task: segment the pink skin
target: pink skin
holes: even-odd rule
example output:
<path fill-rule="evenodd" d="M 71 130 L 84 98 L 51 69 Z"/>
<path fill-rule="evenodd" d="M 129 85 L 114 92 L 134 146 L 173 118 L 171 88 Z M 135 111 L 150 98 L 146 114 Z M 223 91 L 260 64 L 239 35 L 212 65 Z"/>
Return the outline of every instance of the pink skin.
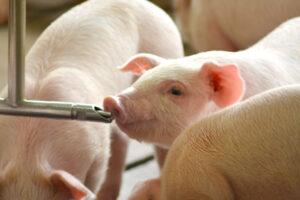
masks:
<path fill-rule="evenodd" d="M 26 87 L 32 86 L 32 89 L 26 88 L 26 95 L 30 94 L 27 99 L 37 99 L 38 94 L 42 91 L 46 98 L 40 100 L 54 100 L 97 104 L 102 101 L 105 96 L 119 92 L 131 84 L 133 75 L 119 72 L 116 68 L 132 56 L 140 52 L 146 52 L 156 54 L 166 58 L 177 58 L 183 56 L 181 39 L 177 29 L 170 17 L 164 12 L 147 1 L 141 0 L 134 0 L 130 1 L 118 0 L 110 1 L 92 0 L 75 7 L 70 13 L 66 13 L 49 27 L 42 35 L 26 57 Z M 57 190 L 61 189 L 78 200 L 83 196 L 88 197 L 90 192 L 97 193 L 97 199 L 117 199 L 123 171 L 126 153 L 128 137 L 113 125 L 109 126 L 101 123 L 75 122 L 78 126 L 56 120 L 54 125 L 49 125 L 51 132 L 46 129 L 45 133 L 57 132 L 60 137 L 53 137 L 49 139 L 40 134 L 35 134 L 46 140 L 51 148 L 45 148 L 54 164 L 53 170 L 59 169 L 69 173 L 58 174 L 54 172 L 54 178 L 48 177 L 56 183 L 51 191 L 51 183 L 44 187 L 49 190 L 49 196 L 54 191 L 57 195 L 61 194 Z M 4 173 L 0 169 L 0 196 L 6 199 L 17 199 L 12 194 L 19 195 L 18 191 L 22 191 L 22 184 L 11 184 L 10 180 L 11 174 L 15 175 L 17 170 L 13 167 L 10 173 Z M 48 193 L 39 191 L 34 184 L 29 185 L 22 179 L 30 181 L 27 177 L 26 171 L 33 171 L 33 176 L 44 177 L 44 171 L 39 175 L 29 164 L 29 170 L 22 168 L 22 164 L 16 163 L 21 166 L 15 180 L 23 184 L 29 189 L 27 193 L 30 197 L 22 199 L 55 199 L 53 198 L 33 198 L 32 194 L 43 195 Z M 23 136 L 30 142 L 33 138 L 25 134 L 18 134 L 22 145 L 8 145 L 13 149 L 4 151 L 3 155 L 19 154 L 15 152 L 28 152 L 21 149 L 17 151 L 16 148 L 25 146 L 31 148 Z M 109 143 L 111 137 L 111 155 L 105 181 L 103 182 L 107 162 L 109 155 Z M 17 123 L 3 123 L 10 126 L 6 130 L 11 130 Z M 50 88 L 41 91 L 41 82 Z M 40 165 L 40 163 L 30 162 L 21 154 L 22 159 L 29 163 Z M 33 127 L 28 133 L 35 132 L 41 128 Z M 0 138 L 0 143 L 11 144 Z M 36 150 L 36 154 L 28 154 L 34 157 L 41 152 Z M 56 143 L 62 144 L 62 149 L 57 148 Z M 75 133 L 82 133 L 82 137 L 76 137 Z M 8 155 L 7 160 L 17 160 Z M 50 153 L 53 152 L 59 152 L 59 156 Z M 3 157 L 1 156 L 0 168 L 2 166 Z M 46 0 L 34 0 L 38 2 L 46 2 Z M 6 131 L 0 123 L 1 130 Z M 101 191 L 98 192 L 102 182 Z M 73 137 L 69 137 L 71 131 Z M 59 159 L 63 164 L 59 165 Z M 63 134 L 69 135 L 65 138 Z M 61 199 L 71 199 L 66 197 Z M 61 126 L 56 125 L 60 122 Z M 38 145 L 42 144 L 39 140 Z M 28 127 L 26 123 L 24 127 Z M 69 144 L 70 148 L 66 148 Z"/>
<path fill-rule="evenodd" d="M 132 86 L 115 96 L 105 97 L 103 105 L 104 109 L 111 112 L 115 118 L 119 128 L 130 137 L 141 141 L 145 141 L 156 145 L 156 152 L 160 167 L 162 168 L 169 147 L 177 136 L 188 127 L 204 116 L 217 109 L 225 107 L 236 102 L 242 97 L 244 89 L 244 84 L 235 65 L 220 65 L 210 61 L 206 61 L 194 69 L 187 70 L 185 66 L 176 65 L 175 74 L 169 75 L 173 70 L 169 68 L 175 63 L 171 60 L 167 61 L 156 56 L 145 54 L 140 54 L 133 58 L 122 67 L 121 70 L 128 70 L 138 75 L 143 74 Z M 156 199 L 160 196 L 157 191 L 160 186 L 159 177 L 142 183 L 138 183 L 134 189 L 129 199 L 132 200 L 146 200 L 150 196 Z M 151 69 L 162 62 L 164 62 L 159 67 Z M 152 78 L 158 76 L 157 80 Z M 215 107 L 216 103 L 219 108 Z"/>
<path fill-rule="evenodd" d="M 198 122 L 178 137 L 171 148 L 163 170 L 161 182 L 161 191 L 157 191 L 153 181 L 147 181 L 149 185 L 135 194 L 141 196 L 141 192 L 160 194 L 159 198 L 150 198 L 154 200 L 193 200 L 208 199 L 213 200 L 254 199 L 275 200 L 286 199 L 293 200 L 300 199 L 300 175 L 299 171 L 300 159 L 300 115 L 300 84 L 273 89 L 254 96 L 243 102 L 212 115 Z M 148 189 L 151 182 L 153 189 Z M 148 195 L 146 199 L 152 196 Z"/>
<path fill-rule="evenodd" d="M 187 43 L 197 52 L 201 52 L 213 50 L 220 50 L 235 51 L 245 49 L 254 44 L 275 28 L 280 24 L 289 19 L 300 15 L 300 1 L 296 0 L 274 1 L 265 1 L 256 0 L 248 1 L 226 0 L 173 0 L 174 10 L 174 18 L 184 40 Z"/>
<path fill-rule="evenodd" d="M 56 170 L 58 171 L 53 171 L 49 177 L 49 178 L 53 185 L 55 185 L 57 190 L 63 193 L 67 193 L 64 195 L 69 195 L 68 199 L 69 198 L 73 197 L 74 198 L 77 200 L 79 200 L 83 198 L 95 198 L 93 193 L 87 188 L 78 180 L 73 176 L 67 172 L 62 170 Z"/>
<path fill-rule="evenodd" d="M 124 169 L 125 165 L 125 161 L 127 152 L 128 142 L 128 137 L 117 128 L 115 126 L 111 126 L 111 139 L 110 150 L 111 156 L 109 160 L 107 172 L 106 170 L 106 177 L 107 177 L 104 183 L 103 185 L 102 183 L 101 189 L 97 196 L 98 199 L 110 200 L 117 199 L 117 198 L 119 194 L 119 190 L 121 187 L 122 177 L 121 175 Z"/>
<path fill-rule="evenodd" d="M 204 62 L 201 67 L 188 70 L 184 66 L 176 65 L 176 71 L 177 75 L 170 73 L 170 66 L 174 65 L 174 61 L 170 60 L 165 62 L 158 67 L 143 73 L 148 69 L 154 67 L 157 62 L 153 62 L 154 56 L 142 54 L 131 59 L 121 70 L 129 70 L 137 74 L 144 73 L 132 86 L 114 97 L 105 97 L 103 106 L 106 111 L 112 112 L 120 129 L 126 133 L 129 137 L 142 141 L 148 142 L 165 147 L 169 147 L 174 139 L 184 130 L 200 118 L 217 109 L 216 106 L 222 108 L 237 102 L 242 97 L 244 84 L 240 77 L 236 66 L 232 65 L 221 65 L 210 62 Z M 143 62 L 139 62 L 142 56 L 144 58 Z M 153 77 L 159 77 L 154 80 Z"/>
<path fill-rule="evenodd" d="M 150 90 L 155 94 L 161 94 L 162 98 L 158 95 L 147 96 L 147 93 L 143 93 L 143 91 L 136 89 L 132 87 L 126 90 L 115 97 L 107 97 L 104 101 L 104 110 L 111 111 L 116 120 L 118 125 L 121 130 L 128 134 L 128 136 L 136 139 L 142 141 L 152 142 L 160 144 L 165 144 L 169 145 L 169 141 L 173 134 L 171 133 L 175 130 L 164 130 L 161 134 L 156 137 L 152 134 L 160 131 L 161 124 L 160 120 L 161 112 L 150 102 L 161 101 L 162 105 L 166 98 L 172 101 L 172 105 L 180 104 L 180 105 L 184 103 L 184 97 L 178 96 L 178 98 L 174 95 L 171 94 L 171 87 L 181 87 L 180 83 L 166 81 L 166 82 L 156 85 Z M 163 120 L 168 124 L 176 124 L 178 128 L 178 126 L 182 126 L 181 124 L 185 123 L 184 119 L 184 115 L 176 117 L 176 109 L 172 109 L 168 114 L 170 115 L 174 115 L 175 117 Z M 142 135 L 136 133 L 144 133 Z M 151 127 L 151 130 L 148 128 Z"/>
<path fill-rule="evenodd" d="M 300 18 L 296 18 L 276 29 L 255 45 L 246 50 L 237 52 L 213 51 L 199 54 L 181 59 L 158 62 L 159 66 L 153 69 L 149 69 L 156 66 L 152 60 L 158 60 L 150 55 L 138 55 L 125 64 L 121 69 L 125 71 L 130 71 L 136 74 L 143 74 L 137 82 L 132 85 L 132 89 L 122 92 L 115 97 L 106 97 L 104 101 L 104 108 L 113 113 L 120 128 L 128 135 L 133 138 L 157 144 L 168 147 L 176 137 L 180 134 L 182 130 L 201 118 L 205 117 L 214 112 L 257 94 L 273 88 L 295 83 L 299 83 L 300 78 L 299 74 L 299 55 L 298 46 L 300 37 L 298 31 L 299 30 Z M 142 188 L 133 192 L 132 196 L 138 193 L 143 196 L 152 197 L 152 191 L 148 189 L 141 193 Z M 179 83 L 179 88 L 183 90 L 176 95 L 172 94 L 172 88 L 178 85 L 174 83 Z M 245 81 L 238 75 L 239 70 Z M 244 83 L 248 89 L 244 92 Z M 219 119 L 222 123 L 223 118 Z"/>

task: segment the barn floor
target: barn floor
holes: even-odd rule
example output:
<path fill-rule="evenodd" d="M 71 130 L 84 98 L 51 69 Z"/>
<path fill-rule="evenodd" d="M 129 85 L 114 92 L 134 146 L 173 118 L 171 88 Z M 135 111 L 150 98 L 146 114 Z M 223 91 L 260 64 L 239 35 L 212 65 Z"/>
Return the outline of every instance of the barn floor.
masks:
<path fill-rule="evenodd" d="M 152 177 L 156 177 L 159 173 L 158 168 L 156 162 L 152 159 L 150 161 L 126 171 L 123 176 L 123 180 L 122 187 L 120 195 L 118 199 L 121 200 L 125 200 L 131 192 L 133 186 L 138 182 Z M 43 14 L 39 13 L 33 15 L 29 10 L 28 13 L 26 39 L 26 52 L 28 51 L 34 42 L 40 34 L 47 26 L 61 11 L 53 13 L 54 12 L 43 12 Z M 7 84 L 8 43 L 8 25 L 0 25 L 0 88 Z M 130 145 L 127 159 L 126 163 L 127 165 L 141 159 L 153 154 L 152 146 L 132 141 L 131 141 Z"/>

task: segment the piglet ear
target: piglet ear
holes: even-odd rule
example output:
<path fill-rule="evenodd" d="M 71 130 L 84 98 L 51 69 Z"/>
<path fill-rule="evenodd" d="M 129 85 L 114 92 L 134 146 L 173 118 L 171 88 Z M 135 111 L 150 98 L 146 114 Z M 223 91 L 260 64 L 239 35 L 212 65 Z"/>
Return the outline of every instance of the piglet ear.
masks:
<path fill-rule="evenodd" d="M 201 78 L 203 77 L 211 92 L 212 99 L 216 104 L 218 106 L 222 108 L 226 107 L 233 104 L 237 102 L 242 98 L 244 91 L 244 81 L 240 75 L 239 71 L 237 66 L 233 64 L 222 65 L 211 62 L 206 62 L 202 67 L 200 71 Z"/>
<path fill-rule="evenodd" d="M 57 190 L 61 192 L 67 193 L 76 200 L 91 199 L 95 199 L 95 195 L 77 179 L 73 176 L 67 172 L 62 170 L 56 170 L 52 172 L 51 173 L 49 179 Z"/>
<path fill-rule="evenodd" d="M 118 68 L 122 71 L 130 71 L 135 74 L 137 75 L 141 75 L 142 74 L 146 71 L 158 65 L 166 59 L 150 54 L 139 54 L 135 56 L 134 56 L 127 61 L 123 66 L 122 66 Z"/>

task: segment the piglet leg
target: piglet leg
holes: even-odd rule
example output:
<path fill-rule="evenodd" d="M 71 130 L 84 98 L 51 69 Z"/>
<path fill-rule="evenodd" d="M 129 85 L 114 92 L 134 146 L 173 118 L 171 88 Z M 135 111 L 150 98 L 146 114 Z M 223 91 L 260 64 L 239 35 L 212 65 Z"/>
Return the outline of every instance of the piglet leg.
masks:
<path fill-rule="evenodd" d="M 154 147 L 155 153 L 155 157 L 158 163 L 160 171 L 163 169 L 164 162 L 167 156 L 168 151 L 169 150 L 155 145 Z"/>
<path fill-rule="evenodd" d="M 115 127 L 111 127 L 111 146 L 110 144 L 111 152 L 111 156 L 109 160 L 108 169 L 106 176 L 105 182 L 103 184 L 97 198 L 99 199 L 110 200 L 116 200 L 119 194 L 119 192 L 121 185 L 122 173 L 124 169 L 125 162 L 129 140 L 127 136 L 117 128 Z"/>

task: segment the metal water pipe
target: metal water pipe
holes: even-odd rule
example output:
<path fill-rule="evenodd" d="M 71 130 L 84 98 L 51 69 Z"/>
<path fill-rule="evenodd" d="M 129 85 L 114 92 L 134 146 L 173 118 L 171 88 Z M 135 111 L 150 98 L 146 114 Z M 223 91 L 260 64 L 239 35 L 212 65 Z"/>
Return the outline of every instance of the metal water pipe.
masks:
<path fill-rule="evenodd" d="M 68 119 L 92 121 L 109 123 L 113 121 L 111 113 L 105 112 L 100 108 L 94 105 L 88 104 L 81 104 L 69 102 L 40 101 L 32 100 L 24 100 L 24 85 L 25 75 L 24 71 L 25 67 L 25 50 L 24 46 L 25 40 L 26 18 L 26 0 L 9 0 L 9 57 L 8 80 L 8 97 L 4 99 L 0 97 L 0 114 L 11 115 L 34 117 L 41 117 L 61 119 Z"/>

